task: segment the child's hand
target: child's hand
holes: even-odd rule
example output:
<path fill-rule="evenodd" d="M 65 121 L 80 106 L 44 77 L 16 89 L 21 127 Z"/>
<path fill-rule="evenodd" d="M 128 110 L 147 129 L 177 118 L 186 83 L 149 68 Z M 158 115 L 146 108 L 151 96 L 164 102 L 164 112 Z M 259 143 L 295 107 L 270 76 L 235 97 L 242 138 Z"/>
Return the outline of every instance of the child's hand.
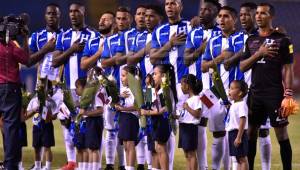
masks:
<path fill-rule="evenodd" d="M 122 111 L 122 109 L 123 107 L 117 104 L 114 106 L 117 111 Z"/>
<path fill-rule="evenodd" d="M 183 108 L 186 109 L 189 107 L 187 103 L 185 103 L 187 102 L 183 103 Z"/>
<path fill-rule="evenodd" d="M 129 91 L 124 91 L 120 96 L 124 98 L 128 98 L 130 95 Z"/>
<path fill-rule="evenodd" d="M 149 114 L 146 113 L 149 113 L 149 110 L 147 110 L 141 109 L 141 115 L 144 115 L 142 116 L 146 115 L 145 116 Z"/>
<path fill-rule="evenodd" d="M 241 143 L 241 139 L 237 138 L 236 138 L 234 142 L 234 146 L 236 147 L 240 147 L 239 146 Z"/>

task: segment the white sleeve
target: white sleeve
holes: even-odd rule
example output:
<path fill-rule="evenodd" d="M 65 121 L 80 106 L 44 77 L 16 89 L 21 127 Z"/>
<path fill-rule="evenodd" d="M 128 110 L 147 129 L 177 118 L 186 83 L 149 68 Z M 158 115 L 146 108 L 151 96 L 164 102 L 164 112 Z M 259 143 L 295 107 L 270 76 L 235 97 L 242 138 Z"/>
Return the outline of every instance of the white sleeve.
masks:
<path fill-rule="evenodd" d="M 190 107 L 194 110 L 202 109 L 202 104 L 200 100 L 200 98 L 198 95 L 197 97 L 193 97 L 193 100 L 192 98 L 190 105 L 189 103 L 189 107 Z"/>
<path fill-rule="evenodd" d="M 239 117 L 247 117 L 248 115 L 248 107 L 246 103 L 247 102 L 243 102 L 239 104 L 238 111 Z"/>

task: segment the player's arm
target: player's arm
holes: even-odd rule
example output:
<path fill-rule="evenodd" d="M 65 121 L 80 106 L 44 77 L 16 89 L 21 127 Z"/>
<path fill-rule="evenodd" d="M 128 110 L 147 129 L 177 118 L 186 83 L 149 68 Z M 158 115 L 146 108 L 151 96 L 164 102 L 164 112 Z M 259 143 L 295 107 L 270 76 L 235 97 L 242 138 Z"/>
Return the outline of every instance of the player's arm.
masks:
<path fill-rule="evenodd" d="M 290 40 L 286 38 L 286 39 L 283 40 L 286 41 L 285 45 L 283 48 L 282 53 L 281 55 L 284 56 L 283 74 L 283 81 L 285 89 L 285 96 L 291 96 L 293 95 L 293 82 L 294 74 L 293 65 L 294 67 L 293 60 L 294 60 L 293 53 L 293 46 L 290 41 Z M 291 92 L 290 95 L 289 94 L 289 92 Z"/>
<path fill-rule="evenodd" d="M 100 45 L 100 47 L 96 53 L 90 56 L 87 56 L 89 52 L 87 51 L 90 51 L 87 46 L 88 45 L 87 43 L 83 53 L 83 57 L 81 59 L 80 65 L 81 69 L 86 70 L 87 70 L 96 64 L 101 55 L 103 51 L 103 45 L 104 44 Z"/>
<path fill-rule="evenodd" d="M 130 65 L 134 65 L 141 61 L 145 55 L 150 53 L 151 46 L 151 42 L 150 42 L 146 45 L 147 46 L 141 49 L 137 52 L 132 55 L 132 56 L 127 58 L 127 64 Z"/>
<path fill-rule="evenodd" d="M 232 67 L 238 65 L 238 64 L 243 53 L 243 49 L 242 49 L 236 53 L 234 53 L 230 51 L 227 50 L 223 51 L 225 57 L 223 58 L 225 58 L 224 61 L 224 67 L 226 71 L 227 69 L 227 71 Z"/>
<path fill-rule="evenodd" d="M 278 54 L 278 50 L 279 48 L 275 45 L 277 44 L 272 45 L 268 45 L 265 43 L 263 43 L 257 51 L 252 55 L 250 53 L 247 42 L 246 44 L 246 47 L 242 57 L 243 59 L 240 63 L 240 69 L 243 73 L 244 72 L 250 69 L 254 63 L 255 63 L 259 60 L 264 57 L 274 57 Z M 251 57 L 248 57 L 249 56 Z"/>
<path fill-rule="evenodd" d="M 195 50 L 194 50 L 191 48 L 186 48 L 184 52 L 184 62 L 186 66 L 190 66 L 191 65 L 204 53 L 207 43 L 205 40 L 201 45 L 200 47 Z"/>
<path fill-rule="evenodd" d="M 129 51 L 128 54 L 124 55 L 123 53 L 117 53 L 115 57 L 116 57 L 116 64 L 119 65 L 123 65 L 127 63 L 127 59 L 131 57 L 133 54 L 133 52 Z"/>
<path fill-rule="evenodd" d="M 82 52 L 85 46 L 85 42 L 79 42 L 79 39 L 75 41 L 70 48 L 67 49 L 67 50 L 63 52 L 64 51 L 56 50 L 53 54 L 53 61 L 52 66 L 55 67 L 55 68 L 60 66 L 66 62 L 70 57 L 72 55 L 77 52 Z"/>
<path fill-rule="evenodd" d="M 186 39 L 186 34 L 182 33 L 181 33 L 177 35 L 175 34 L 173 34 L 168 42 L 164 44 L 161 48 L 153 48 L 150 51 L 150 61 L 152 64 L 156 64 L 159 61 L 164 59 L 167 54 L 171 49 L 174 46 L 183 45 L 185 43 Z M 152 33 L 155 34 L 155 33 L 156 32 Z M 153 47 L 153 43 L 152 46 Z M 153 41 L 153 38 L 152 39 Z"/>
<path fill-rule="evenodd" d="M 154 115 L 160 115 L 168 111 L 167 110 L 166 106 L 165 105 L 164 107 L 163 107 L 159 110 L 155 108 L 156 109 L 147 110 L 141 109 L 141 115 L 149 116 Z"/>

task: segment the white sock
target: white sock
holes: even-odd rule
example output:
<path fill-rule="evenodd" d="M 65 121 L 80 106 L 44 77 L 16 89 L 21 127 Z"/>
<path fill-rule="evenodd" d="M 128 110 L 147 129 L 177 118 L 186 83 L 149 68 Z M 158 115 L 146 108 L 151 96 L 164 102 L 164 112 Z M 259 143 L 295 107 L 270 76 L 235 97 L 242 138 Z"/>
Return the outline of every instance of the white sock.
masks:
<path fill-rule="evenodd" d="M 66 127 L 62 125 L 64 138 L 65 142 L 66 152 L 68 162 L 76 162 L 76 153 L 74 145 L 72 141 L 72 139 L 71 135 L 69 131 Z"/>
<path fill-rule="evenodd" d="M 23 169 L 23 164 L 21 160 L 18 165 L 19 169 L 19 170 Z"/>
<path fill-rule="evenodd" d="M 92 170 L 93 168 L 93 163 L 89 162 L 87 163 L 88 165 L 88 170 Z"/>
<path fill-rule="evenodd" d="M 97 162 L 93 162 L 92 165 L 92 170 L 99 170 L 99 164 L 101 163 Z"/>
<path fill-rule="evenodd" d="M 150 164 L 151 165 L 147 165 L 147 169 L 150 170 L 152 169 L 152 165 Z"/>
<path fill-rule="evenodd" d="M 84 162 L 82 163 L 83 165 L 83 170 L 87 170 L 89 167 L 89 166 L 88 162 Z"/>
<path fill-rule="evenodd" d="M 237 170 L 238 166 L 238 163 L 235 156 L 231 156 L 232 168 L 232 170 Z"/>
<path fill-rule="evenodd" d="M 112 164 L 112 166 L 115 162 L 115 155 L 117 142 L 116 133 L 108 131 L 107 130 L 105 141 L 105 152 L 106 160 L 106 164 Z"/>
<path fill-rule="evenodd" d="M 176 141 L 175 136 L 173 132 L 171 132 L 171 134 L 167 143 L 168 154 L 169 160 L 169 169 L 173 170 L 171 169 L 173 169 L 174 158 Z"/>
<path fill-rule="evenodd" d="M 83 170 L 85 168 L 83 166 L 83 162 L 78 162 L 78 168 L 79 170 Z"/>
<path fill-rule="evenodd" d="M 144 138 L 140 140 L 137 146 L 135 147 L 136 151 L 137 164 L 143 164 L 144 166 L 145 162 L 145 157 L 146 151 L 143 149 L 145 149 L 145 145 L 144 141 L 145 137 Z"/>
<path fill-rule="evenodd" d="M 134 170 L 136 168 L 133 166 L 126 166 L 125 169 L 128 170 Z"/>
<path fill-rule="evenodd" d="M 271 142 L 270 135 L 266 136 L 268 137 L 259 137 L 260 147 L 260 154 L 261 160 L 262 170 L 270 170 L 271 166 Z"/>
<path fill-rule="evenodd" d="M 213 136 L 212 151 L 212 169 L 216 169 L 219 170 L 220 168 L 220 164 L 224 154 L 224 141 L 225 137 L 215 138 Z"/>
<path fill-rule="evenodd" d="M 35 161 L 35 168 L 37 168 L 41 169 L 41 161 Z"/>
<path fill-rule="evenodd" d="M 46 166 L 45 164 L 46 168 L 50 170 L 51 168 L 51 162 L 50 161 L 46 161 Z"/>
<path fill-rule="evenodd" d="M 151 169 L 154 170 L 159 170 L 161 169 L 153 168 Z"/>
<path fill-rule="evenodd" d="M 120 145 L 120 143 L 118 139 L 117 140 L 117 149 L 119 164 L 119 166 L 125 166 L 125 153 L 124 146 L 122 145 Z"/>
<path fill-rule="evenodd" d="M 197 155 L 199 170 L 206 170 L 208 168 L 207 157 L 206 148 L 207 150 L 207 140 L 206 127 L 200 126 L 198 126 L 198 142 L 197 151 Z"/>
<path fill-rule="evenodd" d="M 224 170 L 230 170 L 230 164 L 231 166 L 230 162 L 231 158 L 230 160 L 229 148 L 229 144 L 227 132 L 226 131 L 226 135 L 224 141 L 224 153 L 223 160 Z"/>
<path fill-rule="evenodd" d="M 105 136 L 102 136 L 101 145 L 99 151 L 99 163 L 100 161 L 99 169 L 102 169 L 102 154 L 104 146 L 104 139 L 103 141 L 104 137 Z"/>

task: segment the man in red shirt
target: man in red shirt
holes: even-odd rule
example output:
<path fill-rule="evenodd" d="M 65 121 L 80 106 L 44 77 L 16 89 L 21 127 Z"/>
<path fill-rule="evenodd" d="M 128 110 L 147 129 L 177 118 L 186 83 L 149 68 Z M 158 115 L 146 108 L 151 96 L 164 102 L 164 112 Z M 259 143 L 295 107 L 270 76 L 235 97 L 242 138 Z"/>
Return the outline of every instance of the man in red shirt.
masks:
<path fill-rule="evenodd" d="M 4 143 L 3 141 L 4 149 L 4 165 L 6 169 L 10 170 L 14 170 L 18 169 L 18 164 L 20 157 L 21 153 L 21 149 L 18 139 L 20 123 L 20 116 L 22 104 L 21 85 L 20 81 L 19 68 L 19 63 L 30 66 L 38 62 L 42 57 L 37 56 L 35 57 L 30 57 L 28 47 L 28 31 L 25 31 L 27 26 L 21 29 L 21 34 L 23 41 L 23 48 L 19 47 L 18 44 L 11 40 L 7 42 L 5 40 L 5 33 L 1 32 L 0 35 L 0 100 L 0 113 L 2 113 L 3 119 L 3 127 Z"/>

